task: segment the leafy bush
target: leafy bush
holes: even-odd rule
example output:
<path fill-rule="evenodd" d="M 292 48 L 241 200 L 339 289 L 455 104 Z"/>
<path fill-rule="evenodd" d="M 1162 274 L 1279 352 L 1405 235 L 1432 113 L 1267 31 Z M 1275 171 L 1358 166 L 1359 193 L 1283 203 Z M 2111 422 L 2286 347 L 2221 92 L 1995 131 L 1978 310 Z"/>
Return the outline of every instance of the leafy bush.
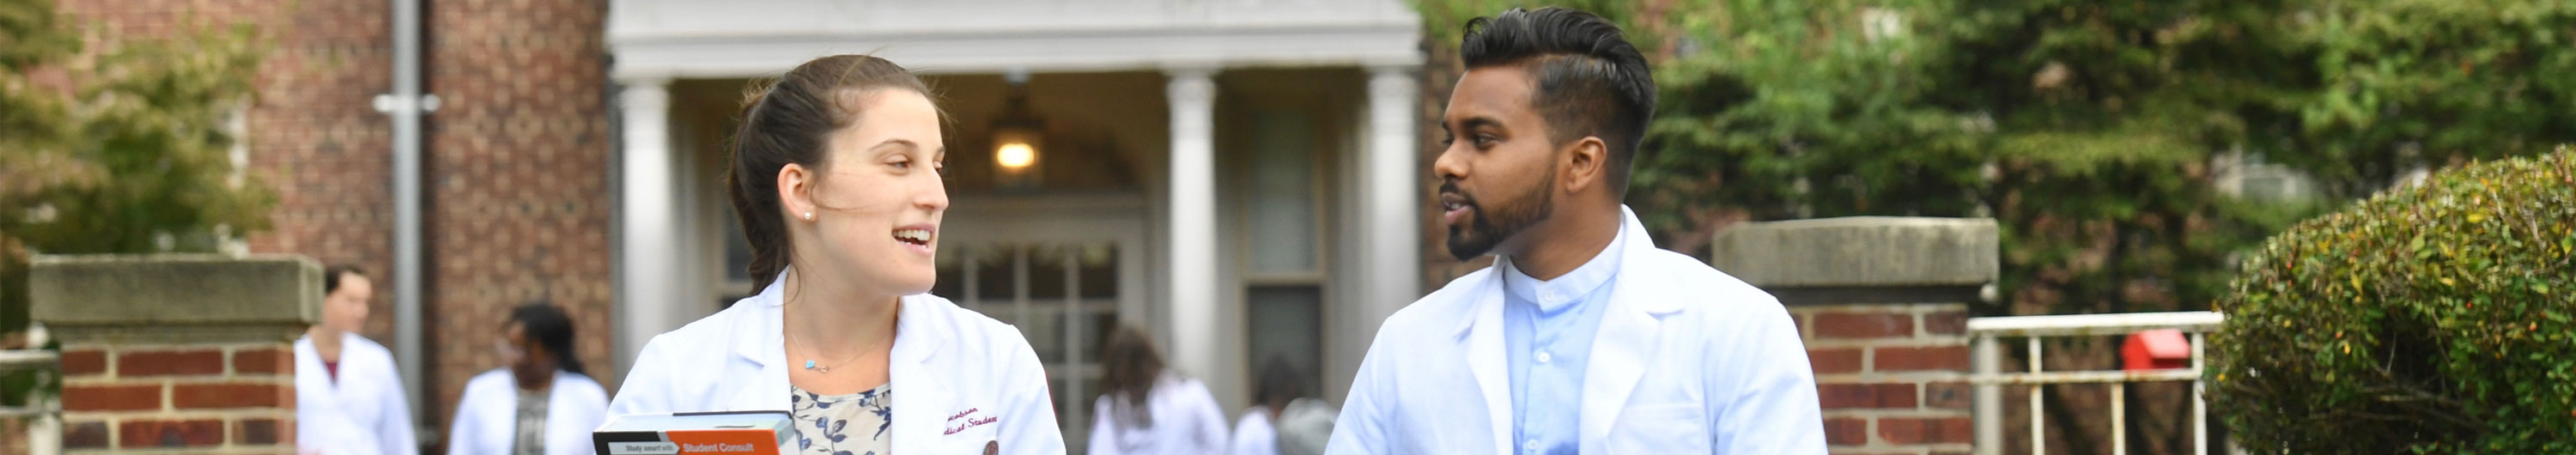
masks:
<path fill-rule="evenodd" d="M 2554 154 L 2477 164 L 2435 175 L 2421 184 L 2390 190 L 2338 213 L 2305 222 L 2276 237 L 2250 258 L 2219 307 L 2230 320 L 2210 341 L 2211 400 L 2239 442 L 2256 453 L 2576 453 L 2576 189 L 2576 148 L 2561 147 Z"/>

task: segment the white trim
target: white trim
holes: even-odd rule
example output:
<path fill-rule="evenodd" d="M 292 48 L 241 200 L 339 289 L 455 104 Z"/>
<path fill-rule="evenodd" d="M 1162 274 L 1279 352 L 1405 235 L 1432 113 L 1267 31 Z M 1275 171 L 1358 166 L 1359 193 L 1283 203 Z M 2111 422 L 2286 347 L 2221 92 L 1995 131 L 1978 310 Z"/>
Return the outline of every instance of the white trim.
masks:
<path fill-rule="evenodd" d="M 852 53 L 877 54 L 925 74 L 994 73 L 1016 68 L 1039 72 L 1146 70 L 1175 67 L 1420 65 L 1420 16 L 1404 2 L 1395 0 L 1238 0 L 1219 2 L 1196 0 L 992 0 L 967 3 L 870 0 L 748 0 L 729 2 L 686 0 L 622 0 L 611 4 L 604 38 L 616 61 L 615 77 L 738 78 L 772 75 L 819 56 Z"/>
<path fill-rule="evenodd" d="M 1330 66 L 1419 65 L 1422 59 L 1414 29 L 1218 30 L 1165 30 L 1104 32 L 1047 32 L 1004 34 L 781 36 L 720 36 L 624 40 L 609 46 L 616 56 L 615 77 L 746 78 L 772 76 L 814 57 L 861 52 L 885 57 L 924 74 L 997 73 L 1019 67 L 1038 72 L 1075 72 L 1147 70 L 1171 67 Z"/>

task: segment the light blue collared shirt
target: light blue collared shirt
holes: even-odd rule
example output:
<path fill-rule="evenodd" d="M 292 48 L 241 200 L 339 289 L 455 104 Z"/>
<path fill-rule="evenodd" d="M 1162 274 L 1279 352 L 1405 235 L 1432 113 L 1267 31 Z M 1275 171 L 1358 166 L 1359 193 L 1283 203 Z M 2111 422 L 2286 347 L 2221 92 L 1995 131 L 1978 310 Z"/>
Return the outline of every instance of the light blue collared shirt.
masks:
<path fill-rule="evenodd" d="M 1579 450 L 1579 419 L 1585 371 L 1589 353 L 1613 286 L 1606 285 L 1618 274 L 1625 227 L 1600 253 L 1578 268 L 1552 280 L 1542 281 L 1520 272 L 1507 258 L 1497 262 L 1506 286 L 1505 327 L 1506 354 L 1511 378 L 1514 441 L 1522 455 L 1578 454 Z"/>

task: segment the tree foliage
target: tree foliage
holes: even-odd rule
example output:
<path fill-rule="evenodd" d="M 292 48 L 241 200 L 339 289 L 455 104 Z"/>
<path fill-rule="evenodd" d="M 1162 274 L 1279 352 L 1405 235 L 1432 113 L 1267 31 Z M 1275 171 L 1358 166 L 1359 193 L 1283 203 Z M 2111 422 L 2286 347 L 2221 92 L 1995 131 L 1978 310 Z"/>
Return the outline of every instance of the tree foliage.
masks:
<path fill-rule="evenodd" d="M 262 51 L 254 30 L 247 27 L 193 28 L 168 38 L 135 37 L 103 43 L 83 43 L 80 31 L 54 10 L 54 0 L 0 0 L 0 132 L 0 208 L 0 279 L 0 332 L 14 331 L 25 324 L 24 266 L 28 253 L 54 254 L 216 250 L 223 239 L 266 228 L 275 193 L 236 166 L 230 153 L 236 140 L 227 124 L 249 104 Z"/>
<path fill-rule="evenodd" d="M 2312 95 L 2298 105 L 2298 122 L 2275 130 L 2273 148 L 2297 152 L 2277 154 L 2277 161 L 2298 165 L 2324 178 L 2330 193 L 2347 198 L 2364 197 L 2402 179 L 2410 170 L 2439 167 L 2472 160 L 2528 155 L 2561 143 L 2576 142 L 2576 76 L 2576 2 L 2557 0 L 2315 0 L 2305 5 L 2291 33 L 2314 51 L 2313 68 L 2320 80 Z"/>

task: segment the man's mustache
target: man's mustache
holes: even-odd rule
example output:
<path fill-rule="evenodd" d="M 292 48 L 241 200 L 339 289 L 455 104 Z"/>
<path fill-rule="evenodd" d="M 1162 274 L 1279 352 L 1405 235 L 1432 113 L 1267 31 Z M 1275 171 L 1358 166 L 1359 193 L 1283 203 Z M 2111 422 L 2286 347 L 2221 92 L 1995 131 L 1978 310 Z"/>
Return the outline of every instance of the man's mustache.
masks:
<path fill-rule="evenodd" d="M 1445 198 L 1446 196 L 1455 195 L 1459 198 L 1462 206 L 1469 207 L 1477 207 L 1478 205 L 1473 196 L 1465 193 L 1456 186 L 1455 181 L 1444 181 L 1438 190 L 1437 195 Z"/>

